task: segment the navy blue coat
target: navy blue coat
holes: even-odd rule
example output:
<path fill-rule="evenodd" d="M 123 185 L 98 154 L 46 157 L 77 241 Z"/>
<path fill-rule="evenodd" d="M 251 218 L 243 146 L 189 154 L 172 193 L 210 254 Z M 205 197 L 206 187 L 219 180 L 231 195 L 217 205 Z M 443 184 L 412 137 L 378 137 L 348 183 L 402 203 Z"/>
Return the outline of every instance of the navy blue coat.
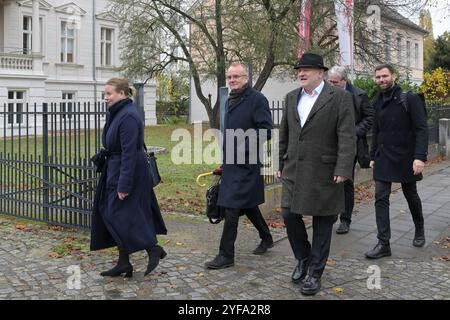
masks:
<path fill-rule="evenodd" d="M 371 158 L 374 162 L 374 179 L 389 182 L 410 182 L 417 181 L 422 179 L 422 174 L 416 175 L 413 174 L 413 162 L 415 159 L 426 161 L 428 148 L 428 130 L 426 114 L 423 103 L 419 97 L 415 94 L 408 94 L 408 111 L 406 111 L 401 100 L 401 88 L 396 85 L 389 99 L 383 101 L 381 93 L 377 93 L 373 101 L 375 112 L 375 118 L 372 141 Z"/>
<path fill-rule="evenodd" d="M 92 219 L 91 236 L 91 251 L 116 246 L 131 253 L 149 248 L 157 243 L 156 234 L 166 234 L 167 232 L 152 185 L 152 180 L 143 146 L 144 142 L 143 133 L 143 124 L 135 106 L 130 99 L 124 99 L 109 108 L 106 122 L 103 132 L 103 145 L 106 150 L 106 160 L 97 190 Z M 118 198 L 117 192 L 129 193 L 123 201 Z"/>
<path fill-rule="evenodd" d="M 243 143 L 239 144 L 238 138 L 233 140 L 232 145 L 234 158 L 227 151 L 227 135 L 224 134 L 222 177 L 219 193 L 218 201 L 218 205 L 222 207 L 241 209 L 252 208 L 264 203 L 264 177 L 261 173 L 262 166 L 262 162 L 258 154 L 256 157 L 256 162 L 254 157 L 256 150 L 250 150 L 250 140 L 255 137 L 246 137 Z M 239 98 L 239 100 L 229 107 L 227 102 L 227 109 L 224 121 L 224 128 L 230 132 L 241 129 L 245 132 L 249 129 L 254 129 L 257 133 L 259 129 L 267 129 L 267 135 L 262 135 L 263 140 L 270 139 L 270 131 L 273 127 L 273 124 L 268 102 L 264 95 L 250 86 L 248 86 Z M 239 155 L 243 157 L 245 161 L 239 161 Z M 232 161 L 226 161 L 228 157 Z"/>

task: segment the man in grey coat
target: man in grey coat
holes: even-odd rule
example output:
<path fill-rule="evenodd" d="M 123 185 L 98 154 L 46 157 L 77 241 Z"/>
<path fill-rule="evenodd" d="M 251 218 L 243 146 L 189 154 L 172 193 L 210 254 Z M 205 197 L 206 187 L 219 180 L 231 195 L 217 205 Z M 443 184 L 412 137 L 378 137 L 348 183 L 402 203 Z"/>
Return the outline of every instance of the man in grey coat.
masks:
<path fill-rule="evenodd" d="M 329 69 L 324 66 L 322 56 L 305 52 L 296 66 L 300 88 L 288 93 L 286 97 L 286 104 L 280 127 L 279 159 L 281 168 L 278 174 L 282 182 L 282 213 L 287 230 L 288 238 L 298 263 L 292 275 L 292 282 L 302 284 L 300 292 L 306 295 L 315 295 L 320 289 L 322 276 L 330 250 L 332 227 L 338 215 L 344 208 L 344 180 L 351 179 L 356 146 L 356 136 L 353 104 L 351 94 L 339 88 L 334 88 L 324 81 L 324 72 Z M 313 232 L 312 243 L 308 242 L 308 237 L 302 215 L 313 216 Z"/>

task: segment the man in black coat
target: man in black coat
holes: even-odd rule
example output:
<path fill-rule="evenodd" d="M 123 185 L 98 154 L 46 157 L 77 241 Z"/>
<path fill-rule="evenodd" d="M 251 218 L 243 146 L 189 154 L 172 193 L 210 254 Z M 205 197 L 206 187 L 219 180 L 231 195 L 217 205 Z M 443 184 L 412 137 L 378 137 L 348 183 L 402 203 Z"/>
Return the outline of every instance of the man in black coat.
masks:
<path fill-rule="evenodd" d="M 220 269 L 234 265 L 234 245 L 237 235 L 238 223 L 240 215 L 245 214 L 253 224 L 258 231 L 262 243 L 252 252 L 258 255 L 266 253 L 267 249 L 273 247 L 273 240 L 268 227 L 257 205 L 264 203 L 264 181 L 262 173 L 262 163 L 258 152 L 264 141 L 270 139 L 270 135 L 273 124 L 268 102 L 262 93 L 252 88 L 248 81 L 250 77 L 245 66 L 241 64 L 232 64 L 227 71 L 227 79 L 231 90 L 226 105 L 226 112 L 224 120 L 224 127 L 225 131 L 224 138 L 222 174 L 218 200 L 218 205 L 224 209 L 225 221 L 218 255 L 211 261 L 204 264 L 208 269 Z"/>
<path fill-rule="evenodd" d="M 417 192 L 416 182 L 422 179 L 422 172 L 427 161 L 428 139 L 428 132 L 426 110 L 423 102 L 417 94 L 403 92 L 401 88 L 395 83 L 396 77 L 392 66 L 386 64 L 378 66 L 375 70 L 375 79 L 380 90 L 374 97 L 373 104 L 375 111 L 375 122 L 374 122 L 370 165 L 373 169 L 374 179 L 376 183 L 375 196 L 376 221 L 378 230 L 378 244 L 364 255 L 368 258 L 374 259 L 391 255 L 390 242 L 389 198 L 392 182 L 401 183 L 403 193 L 408 203 L 415 226 L 414 246 L 421 247 L 425 244 L 424 227 L 424 221 L 421 201 Z"/>
<path fill-rule="evenodd" d="M 348 91 L 352 94 L 355 115 L 357 142 L 356 156 L 355 158 L 354 165 L 355 167 L 357 161 L 361 168 L 368 168 L 370 159 L 366 135 L 371 128 L 373 123 L 374 111 L 370 104 L 366 92 L 352 85 L 348 80 L 346 67 L 340 66 L 333 66 L 328 72 L 328 82 L 332 85 Z M 354 166 L 352 179 L 348 179 L 344 182 L 345 204 L 345 209 L 340 215 L 340 224 L 336 231 L 337 234 L 344 234 L 349 232 L 354 205 Z"/>

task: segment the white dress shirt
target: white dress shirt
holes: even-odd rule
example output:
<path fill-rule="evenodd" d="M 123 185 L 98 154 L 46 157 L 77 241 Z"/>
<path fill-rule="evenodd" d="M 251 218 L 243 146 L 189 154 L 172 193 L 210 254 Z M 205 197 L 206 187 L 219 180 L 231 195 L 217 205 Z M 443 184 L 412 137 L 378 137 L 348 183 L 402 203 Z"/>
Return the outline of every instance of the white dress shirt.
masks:
<path fill-rule="evenodd" d="M 321 92 L 324 86 L 324 82 L 322 79 L 322 81 L 313 91 L 311 95 L 307 94 L 305 90 L 303 88 L 302 93 L 297 107 L 300 120 L 302 128 L 303 127 L 308 117 L 313 106 Z"/>

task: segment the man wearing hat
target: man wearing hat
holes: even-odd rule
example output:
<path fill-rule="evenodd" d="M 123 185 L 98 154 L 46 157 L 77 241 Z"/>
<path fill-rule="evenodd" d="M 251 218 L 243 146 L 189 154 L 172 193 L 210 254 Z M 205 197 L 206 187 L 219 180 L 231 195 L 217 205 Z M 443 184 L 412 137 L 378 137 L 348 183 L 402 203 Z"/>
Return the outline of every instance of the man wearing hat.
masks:
<path fill-rule="evenodd" d="M 356 138 L 353 103 L 351 94 L 339 88 L 334 88 L 324 81 L 324 72 L 328 70 L 324 65 L 322 57 L 316 54 L 304 53 L 296 67 L 300 88 L 287 94 L 285 108 L 280 127 L 279 159 L 280 167 L 278 174 L 282 182 L 282 214 L 287 230 L 287 235 L 295 257 L 298 261 L 292 276 L 292 282 L 301 284 L 301 293 L 314 296 L 320 289 L 322 276 L 329 254 L 333 226 L 338 214 L 344 210 L 344 181 L 352 177 L 353 164 L 355 156 Z M 312 242 L 308 242 L 308 236 L 303 219 L 303 215 L 312 216 L 313 222 Z"/>

